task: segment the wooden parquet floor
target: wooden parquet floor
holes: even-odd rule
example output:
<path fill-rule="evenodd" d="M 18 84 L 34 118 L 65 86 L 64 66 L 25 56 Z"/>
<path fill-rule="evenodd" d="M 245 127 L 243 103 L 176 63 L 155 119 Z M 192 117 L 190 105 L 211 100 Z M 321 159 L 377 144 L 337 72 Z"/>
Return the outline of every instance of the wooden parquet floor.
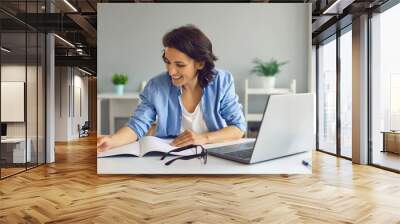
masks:
<path fill-rule="evenodd" d="M 100 176 L 96 174 L 96 161 L 95 138 L 91 137 L 66 144 L 57 144 L 56 163 L 39 167 L 21 174 L 0 181 L 0 223 L 153 223 L 363 223 L 400 223 L 400 175 L 368 166 L 353 165 L 351 162 L 318 152 L 313 153 L 313 175 L 256 175 L 212 176 L 138 175 L 104 175 Z"/>

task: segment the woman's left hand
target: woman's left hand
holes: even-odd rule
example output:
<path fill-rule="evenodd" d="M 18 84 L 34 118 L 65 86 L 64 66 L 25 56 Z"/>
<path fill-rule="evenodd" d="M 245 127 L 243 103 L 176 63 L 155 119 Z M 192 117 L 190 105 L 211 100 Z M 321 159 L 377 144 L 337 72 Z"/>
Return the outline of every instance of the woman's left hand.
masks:
<path fill-rule="evenodd" d="M 171 145 L 175 146 L 180 147 L 186 146 L 192 144 L 202 145 L 207 143 L 207 138 L 205 134 L 202 134 L 196 133 L 191 130 L 186 130 L 182 133 L 172 141 Z"/>

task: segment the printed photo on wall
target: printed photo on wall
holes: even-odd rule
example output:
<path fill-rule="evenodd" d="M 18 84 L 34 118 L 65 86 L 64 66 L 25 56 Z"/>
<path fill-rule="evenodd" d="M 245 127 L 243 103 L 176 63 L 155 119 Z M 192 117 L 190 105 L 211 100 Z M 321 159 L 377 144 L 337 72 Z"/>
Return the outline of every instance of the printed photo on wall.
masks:
<path fill-rule="evenodd" d="M 311 71 L 311 4 L 263 4 L 213 3 L 189 4 L 179 3 L 157 4 L 118 4 L 98 4 L 98 77 L 97 174 L 312 174 L 312 152 L 315 148 L 315 98 L 310 81 Z"/>

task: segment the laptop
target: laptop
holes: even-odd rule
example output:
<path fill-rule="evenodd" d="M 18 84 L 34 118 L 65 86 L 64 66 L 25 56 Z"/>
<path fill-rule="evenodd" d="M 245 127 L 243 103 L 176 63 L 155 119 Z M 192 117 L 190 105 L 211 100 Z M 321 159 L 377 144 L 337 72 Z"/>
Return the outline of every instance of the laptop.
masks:
<path fill-rule="evenodd" d="M 207 149 L 210 155 L 246 164 L 252 164 L 288 156 L 312 150 L 315 146 L 314 115 L 315 111 L 314 102 L 314 94 L 310 93 L 301 93 L 299 94 L 277 95 L 270 95 L 268 99 L 263 115 L 259 132 L 255 141 L 244 143 L 219 147 Z"/>

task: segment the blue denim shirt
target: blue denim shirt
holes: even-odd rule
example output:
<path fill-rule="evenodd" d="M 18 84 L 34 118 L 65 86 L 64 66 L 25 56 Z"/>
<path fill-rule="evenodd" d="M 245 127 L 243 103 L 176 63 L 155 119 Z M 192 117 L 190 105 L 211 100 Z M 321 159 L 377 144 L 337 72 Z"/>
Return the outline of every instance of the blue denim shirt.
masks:
<path fill-rule="evenodd" d="M 182 110 L 180 102 L 181 89 L 173 85 L 170 77 L 167 72 L 163 72 L 149 81 L 140 96 L 140 102 L 127 124 L 137 135 L 139 139 L 145 135 L 157 117 L 157 125 L 156 136 L 161 137 L 176 136 L 180 134 L 182 115 Z M 241 104 L 239 104 L 235 89 L 233 77 L 231 73 L 218 69 L 214 69 L 215 74 L 214 78 L 207 86 L 203 88 L 203 95 L 200 102 L 202 111 L 207 128 L 210 132 L 218 130 L 233 124 L 245 133 L 247 128 L 243 113 Z"/>

